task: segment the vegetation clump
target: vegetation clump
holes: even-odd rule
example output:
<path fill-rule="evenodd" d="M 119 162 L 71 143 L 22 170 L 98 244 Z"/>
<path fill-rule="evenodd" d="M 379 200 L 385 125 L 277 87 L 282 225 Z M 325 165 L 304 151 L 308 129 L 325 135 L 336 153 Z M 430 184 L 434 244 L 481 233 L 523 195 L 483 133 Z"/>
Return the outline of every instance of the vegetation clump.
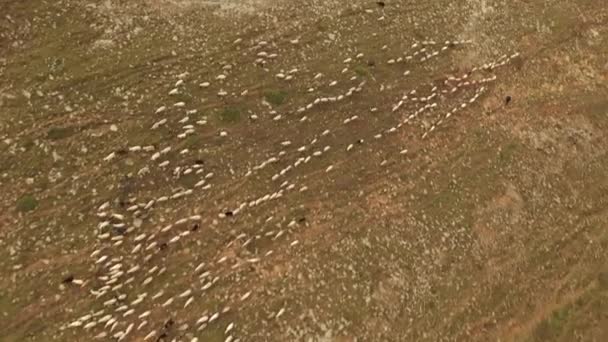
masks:
<path fill-rule="evenodd" d="M 34 210 L 38 205 L 38 201 L 31 195 L 25 195 L 17 201 L 16 207 L 19 212 L 28 212 Z"/>
<path fill-rule="evenodd" d="M 219 117 L 220 121 L 228 123 L 232 123 L 237 122 L 240 118 L 240 114 L 241 114 L 239 109 L 231 107 L 228 107 L 223 110 L 219 113 Z"/>
<path fill-rule="evenodd" d="M 72 135 L 73 133 L 73 129 L 65 127 L 52 127 L 47 133 L 47 138 L 51 140 L 58 140 L 66 138 Z"/>
<path fill-rule="evenodd" d="M 275 106 L 278 106 L 284 103 L 287 97 L 287 93 L 284 91 L 267 91 L 265 94 L 265 98 L 267 102 Z"/>

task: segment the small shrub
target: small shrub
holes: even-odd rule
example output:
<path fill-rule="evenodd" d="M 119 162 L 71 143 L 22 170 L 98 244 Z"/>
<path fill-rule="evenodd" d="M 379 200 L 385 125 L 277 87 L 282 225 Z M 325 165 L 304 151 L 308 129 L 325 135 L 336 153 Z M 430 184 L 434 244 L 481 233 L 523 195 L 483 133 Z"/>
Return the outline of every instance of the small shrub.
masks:
<path fill-rule="evenodd" d="M 34 210 L 38 205 L 38 201 L 31 195 L 25 195 L 17 201 L 16 207 L 19 212 L 28 212 Z"/>

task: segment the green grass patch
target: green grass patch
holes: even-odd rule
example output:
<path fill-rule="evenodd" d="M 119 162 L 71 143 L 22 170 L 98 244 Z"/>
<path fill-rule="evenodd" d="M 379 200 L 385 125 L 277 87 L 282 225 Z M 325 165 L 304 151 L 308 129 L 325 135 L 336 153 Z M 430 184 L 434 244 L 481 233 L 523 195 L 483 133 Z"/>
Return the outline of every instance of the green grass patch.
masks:
<path fill-rule="evenodd" d="M 181 145 L 183 150 L 183 148 L 192 149 L 196 149 L 203 146 L 204 142 L 200 135 L 190 135 L 185 139 L 183 144 Z"/>
<path fill-rule="evenodd" d="M 353 69 L 355 73 L 359 76 L 364 77 L 368 77 L 369 75 L 370 74 L 368 69 L 361 65 L 358 65 L 353 68 Z"/>
<path fill-rule="evenodd" d="M 512 162 L 514 156 L 519 148 L 519 144 L 515 142 L 510 142 L 512 143 L 509 143 L 500 150 L 498 160 L 499 158 L 499 163 L 504 164 L 502 165 Z"/>
<path fill-rule="evenodd" d="M 590 100 L 590 104 L 586 106 L 583 110 L 584 114 L 596 125 L 601 127 L 608 126 L 608 101 L 601 101 L 597 102 L 597 100 Z"/>
<path fill-rule="evenodd" d="M 564 329 L 568 321 L 568 318 L 570 314 L 570 304 L 559 309 L 555 310 L 549 318 L 545 319 L 539 323 L 535 329 L 534 334 L 534 341 L 550 341 L 557 340 L 560 336 Z"/>
<path fill-rule="evenodd" d="M 209 327 L 207 329 L 203 330 L 200 334 L 200 336 L 203 341 L 216 342 L 223 342 L 225 339 L 225 335 L 223 331 L 220 330 L 222 329 Z"/>
<path fill-rule="evenodd" d="M 269 91 L 265 92 L 265 98 L 267 102 L 275 106 L 278 106 L 284 103 L 287 97 L 287 93 L 284 91 Z"/>
<path fill-rule="evenodd" d="M 25 195 L 17 201 L 16 207 L 19 212 L 28 212 L 34 210 L 38 205 L 38 201 L 31 195 Z"/>
<path fill-rule="evenodd" d="M 241 112 L 238 108 L 232 107 L 228 107 L 218 113 L 219 120 L 222 122 L 227 123 L 234 123 L 239 121 L 241 117 Z"/>
<path fill-rule="evenodd" d="M 165 130 L 159 129 L 155 130 L 151 130 L 147 128 L 133 128 L 127 127 L 128 132 L 128 141 L 130 146 L 141 145 L 141 146 L 152 145 L 161 143 L 165 139 L 167 139 L 173 135 Z"/>
<path fill-rule="evenodd" d="M 64 139 L 69 137 L 75 133 L 74 129 L 70 127 L 52 127 L 47 133 L 47 138 L 51 140 L 59 140 Z"/>

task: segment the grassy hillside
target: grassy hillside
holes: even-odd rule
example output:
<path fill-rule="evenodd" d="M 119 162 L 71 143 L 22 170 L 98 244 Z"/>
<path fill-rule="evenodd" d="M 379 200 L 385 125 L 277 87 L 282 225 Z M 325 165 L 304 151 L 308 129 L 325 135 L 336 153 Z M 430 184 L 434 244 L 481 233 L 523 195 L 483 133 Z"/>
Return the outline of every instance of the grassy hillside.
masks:
<path fill-rule="evenodd" d="M 608 331 L 608 8 L 598 0 L 509 1 L 502 0 L 362 1 L 196 1 L 192 0 L 0 1 L 0 243 L 0 341 L 8 341 L 300 341 L 605 341 Z"/>

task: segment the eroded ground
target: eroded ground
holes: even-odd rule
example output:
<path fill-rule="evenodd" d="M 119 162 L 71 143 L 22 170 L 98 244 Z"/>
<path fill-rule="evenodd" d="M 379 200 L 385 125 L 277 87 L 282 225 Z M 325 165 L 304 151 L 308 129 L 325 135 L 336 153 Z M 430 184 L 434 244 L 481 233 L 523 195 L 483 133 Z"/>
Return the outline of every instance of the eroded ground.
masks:
<path fill-rule="evenodd" d="M 2 341 L 403 341 L 599 341 L 608 339 L 608 142 L 608 9 L 599 1 L 386 1 L 383 6 L 371 1 L 180 1 L 176 0 L 24 2 L 0 1 L 0 179 L 3 195 L 0 210 L 0 336 Z"/>

